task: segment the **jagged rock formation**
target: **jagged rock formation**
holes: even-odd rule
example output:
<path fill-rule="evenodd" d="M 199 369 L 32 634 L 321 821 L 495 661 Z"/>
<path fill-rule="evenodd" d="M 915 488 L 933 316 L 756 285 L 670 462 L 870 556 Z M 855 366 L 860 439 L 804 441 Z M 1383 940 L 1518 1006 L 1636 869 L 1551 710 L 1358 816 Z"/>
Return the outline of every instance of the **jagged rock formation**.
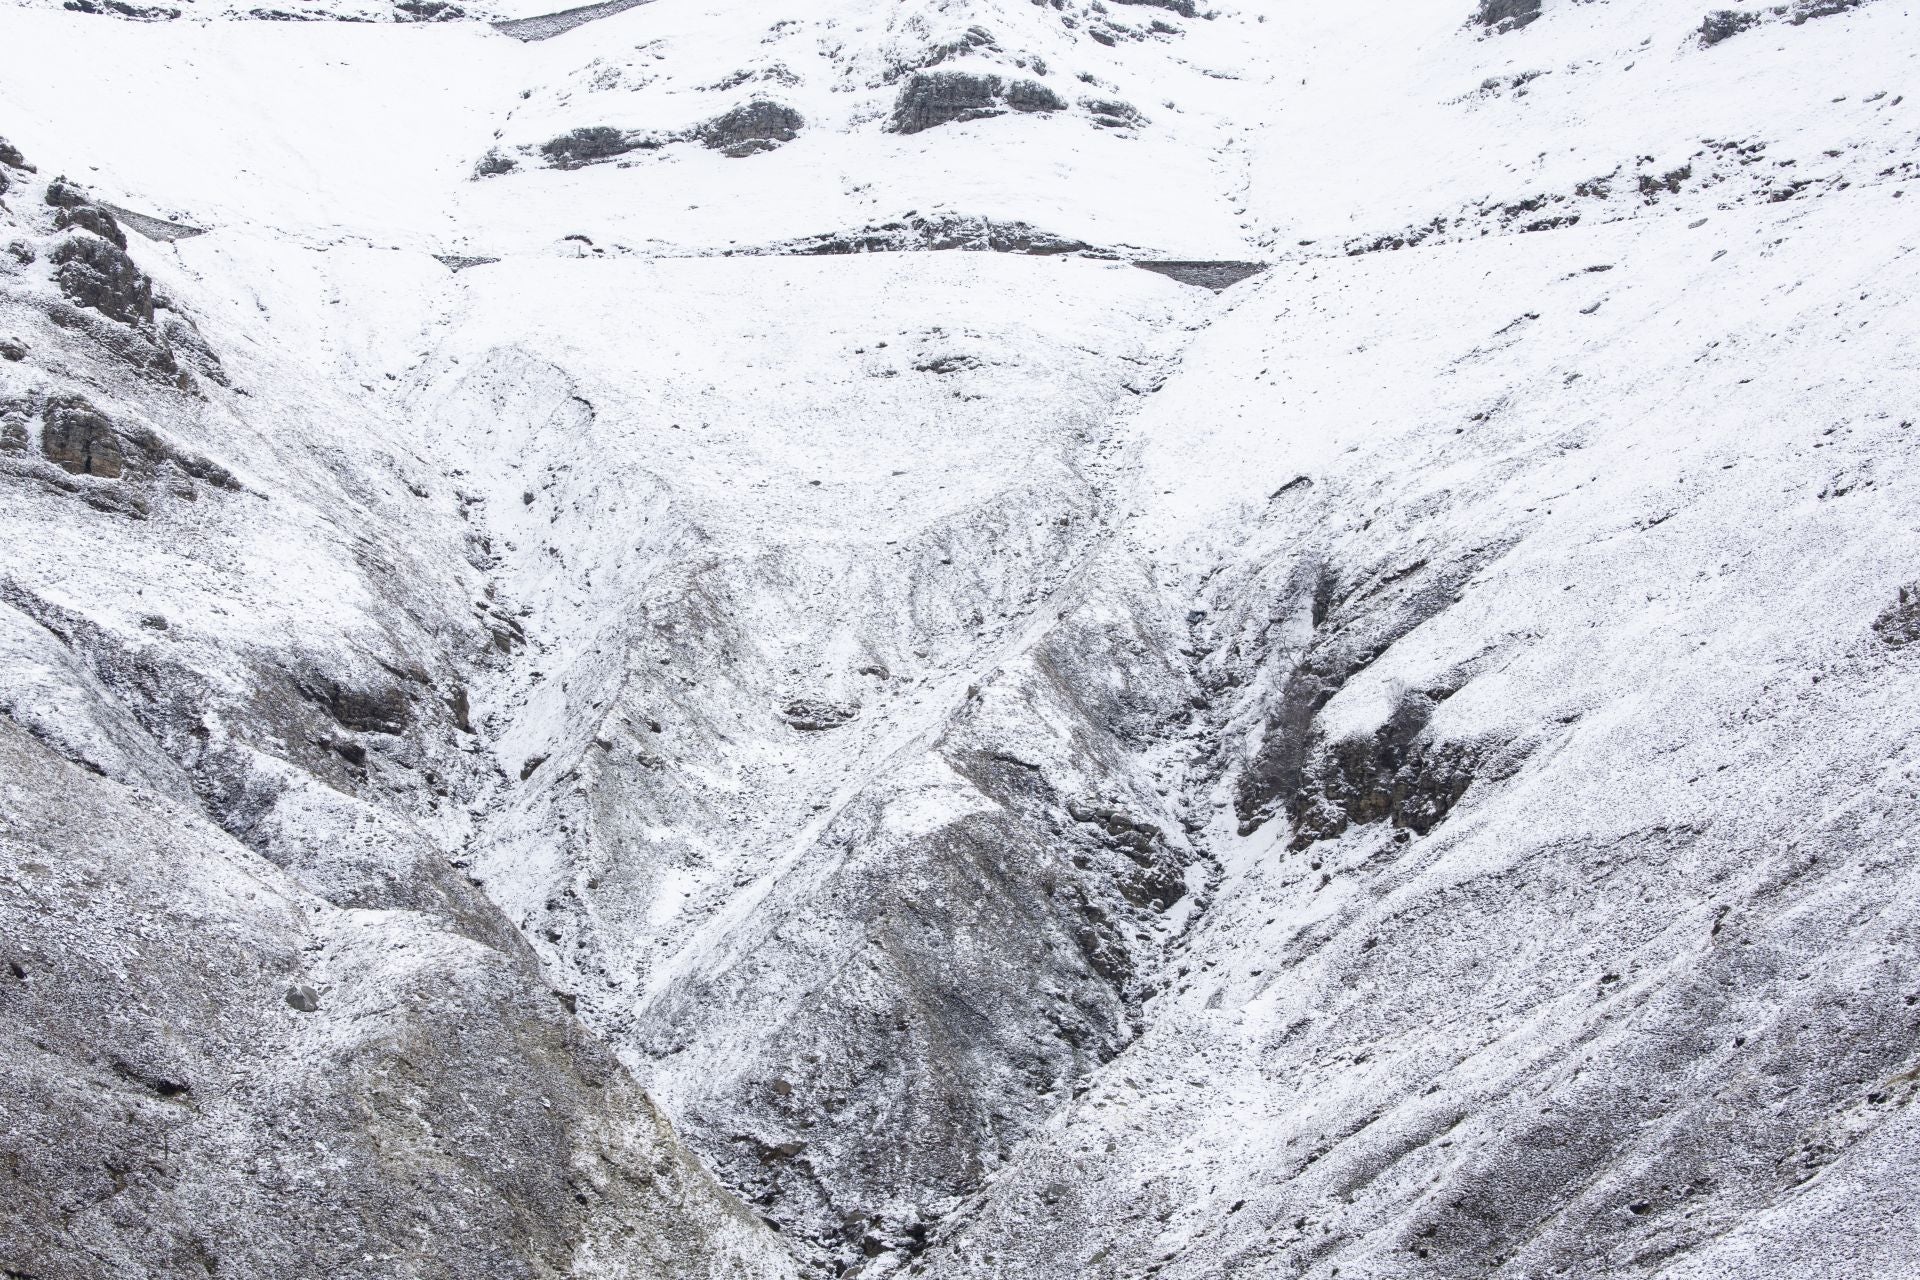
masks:
<path fill-rule="evenodd" d="M 545 15 L 481 6 L 332 4 L 193 25 L 135 6 L 1 9 L 0 282 L 0 1216 L 0 1270 L 10 1275 L 1075 1277 L 1892 1276 L 1914 1272 L 1916 688 L 1914 285 L 1906 215 L 1920 171 L 1903 82 L 1914 19 L 1888 2 L 1683 13 L 1649 2 L 1394 4 L 1291 21 L 1191 4 L 833 4 L 777 15 L 618 2 Z"/>

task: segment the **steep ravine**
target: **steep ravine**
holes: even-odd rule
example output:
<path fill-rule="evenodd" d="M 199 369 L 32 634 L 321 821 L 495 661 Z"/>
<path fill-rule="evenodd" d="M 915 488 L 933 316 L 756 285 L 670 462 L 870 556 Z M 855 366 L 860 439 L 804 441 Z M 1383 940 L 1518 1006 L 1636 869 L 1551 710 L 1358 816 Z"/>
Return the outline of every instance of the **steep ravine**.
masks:
<path fill-rule="evenodd" d="M 946 1205 L 973 1190 L 1077 1081 L 1130 1042 L 1165 944 L 1192 915 L 1188 889 L 1206 875 L 1149 763 L 1192 714 L 1177 615 L 1116 541 L 1140 478 L 1128 420 L 1143 389 L 1164 383 L 1216 304 L 1196 289 L 1172 329 L 1136 338 L 1163 352 L 1087 365 L 1089 399 L 1051 389 L 1067 419 L 1010 418 L 1061 460 L 900 540 L 858 535 L 831 558 L 817 544 L 768 545 L 757 521 L 730 510 L 707 528 L 701 500 L 664 476 L 640 487 L 622 457 L 657 469 L 658 414 L 510 349 L 445 365 L 450 394 L 429 376 L 418 393 L 448 430 L 487 437 L 462 470 L 462 507 L 484 547 L 500 660 L 473 674 L 474 718 L 499 761 L 462 860 L 529 937 L 573 1008 L 617 1045 L 715 1169 L 806 1251 L 843 1267 L 880 1250 L 915 1250 Z M 645 513 L 632 546 L 610 547 L 591 530 L 614 505 Z M 995 381 L 972 379 L 974 414 L 1000 397 Z M 960 381 L 935 355 L 919 377 Z M 1170 287 L 1120 276 L 1160 298 Z M 990 269 L 1017 287 L 1020 267 Z"/>
<path fill-rule="evenodd" d="M 1303 8 L 825 0 L 803 12 L 726 0 L 664 0 L 512 29 L 520 12 L 406 8 L 421 24 L 0 8 L 0 175 L 0 1274 L 30 1276 L 1186 1278 L 1893 1277 L 1917 1274 L 1912 1107 L 1920 1077 L 1916 563 L 1912 15 L 1892 0 L 1697 13 L 1655 0 Z M 328 0 L 314 19 L 401 15 Z"/>

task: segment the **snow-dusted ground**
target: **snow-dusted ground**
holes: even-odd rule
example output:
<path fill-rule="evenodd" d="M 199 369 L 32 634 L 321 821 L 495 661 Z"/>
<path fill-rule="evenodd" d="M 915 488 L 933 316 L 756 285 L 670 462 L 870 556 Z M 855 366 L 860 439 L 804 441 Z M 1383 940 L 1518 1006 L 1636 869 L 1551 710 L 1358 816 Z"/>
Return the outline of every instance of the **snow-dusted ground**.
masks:
<path fill-rule="evenodd" d="M 658 0 L 531 42 L 488 26 L 538 6 L 320 6 L 299 22 L 182 14 L 0 8 L 0 132 L 25 154 L 0 191 L 0 789 L 2 1168 L 0 1268 L 24 1275 L 1891 1276 L 1918 1274 L 1911 1100 L 1920 1063 L 1914 898 L 1916 563 L 1916 17 L 1898 0 L 1749 8 L 1746 27 L 1660 0 L 1518 3 L 1350 7 Z M 107 248 L 86 197 L 205 233 Z M 1132 265 L 1156 258 L 1269 264 L 1220 294 Z"/>

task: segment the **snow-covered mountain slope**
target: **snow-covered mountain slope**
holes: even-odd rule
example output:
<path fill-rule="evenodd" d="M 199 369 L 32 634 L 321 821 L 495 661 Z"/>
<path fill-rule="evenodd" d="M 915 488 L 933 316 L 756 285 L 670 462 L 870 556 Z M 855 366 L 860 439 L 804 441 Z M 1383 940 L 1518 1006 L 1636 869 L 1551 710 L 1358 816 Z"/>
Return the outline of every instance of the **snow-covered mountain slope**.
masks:
<path fill-rule="evenodd" d="M 0 445 L 5 1091 L 0 1268 L 21 1275 L 1815 1276 L 1917 1274 L 1910 1103 L 1920 1062 L 1913 910 L 1914 419 L 1915 17 L 1897 0 L 1703 12 L 1655 0 L 1196 9 L 1189 4 L 660 0 L 527 24 L 528 6 L 390 15 L 316 5 L 311 20 L 0 9 Z"/>

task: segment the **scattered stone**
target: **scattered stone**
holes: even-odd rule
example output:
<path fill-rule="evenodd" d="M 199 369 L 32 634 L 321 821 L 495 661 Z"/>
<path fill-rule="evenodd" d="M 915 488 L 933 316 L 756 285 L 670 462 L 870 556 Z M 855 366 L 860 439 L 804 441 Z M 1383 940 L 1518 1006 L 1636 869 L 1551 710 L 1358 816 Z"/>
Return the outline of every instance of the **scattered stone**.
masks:
<path fill-rule="evenodd" d="M 781 710 L 781 718 L 794 729 L 804 731 L 824 731 L 842 726 L 857 717 L 858 707 L 826 700 L 801 698 L 789 701 Z"/>
<path fill-rule="evenodd" d="M 296 1011 L 307 1013 L 315 1012 L 320 1008 L 319 994 L 311 985 L 296 984 L 289 987 L 285 994 L 285 1003 Z"/>
<path fill-rule="evenodd" d="M 0 165 L 29 172 L 34 172 L 34 167 L 28 163 L 19 149 L 7 139 L 0 137 Z"/>
<path fill-rule="evenodd" d="M 1146 118 L 1132 105 L 1121 100 L 1086 98 L 1079 104 L 1092 115 L 1095 123 L 1106 128 L 1136 128 L 1146 123 Z"/>
<path fill-rule="evenodd" d="M 980 367 L 982 361 L 969 355 L 949 353 L 927 357 L 915 362 L 913 367 L 916 371 L 941 375 L 947 375 L 965 371 Z"/>

